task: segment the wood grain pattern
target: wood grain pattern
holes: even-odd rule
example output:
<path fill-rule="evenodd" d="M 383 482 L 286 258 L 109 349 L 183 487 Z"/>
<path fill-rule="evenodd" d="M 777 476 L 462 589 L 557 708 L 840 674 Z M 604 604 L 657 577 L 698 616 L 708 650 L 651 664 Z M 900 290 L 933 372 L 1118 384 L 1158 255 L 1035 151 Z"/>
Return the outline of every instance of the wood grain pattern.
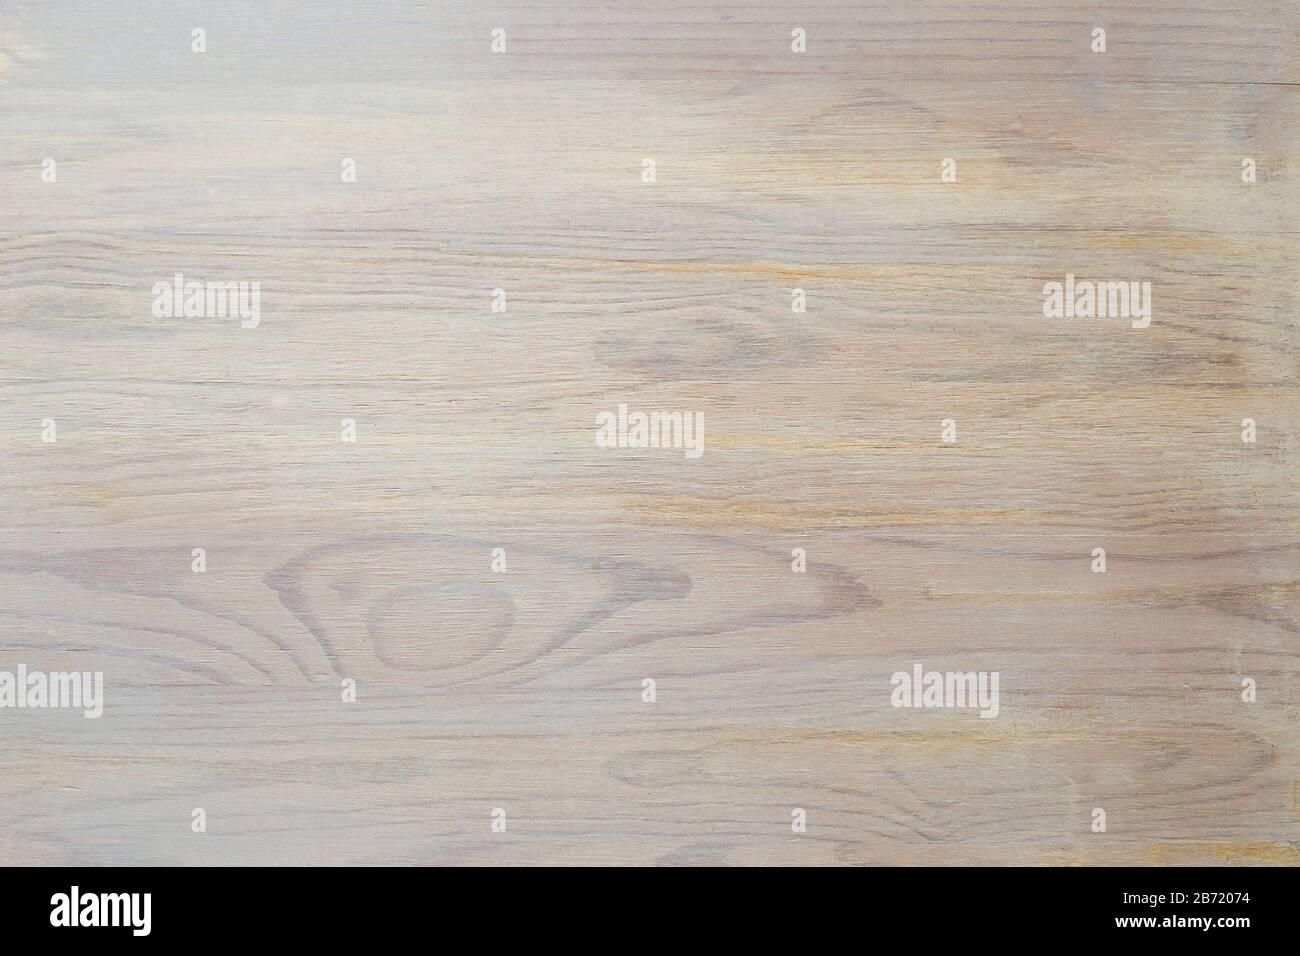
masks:
<path fill-rule="evenodd" d="M 1040 864 L 1300 863 L 1300 506 L 1297 496 L 1297 21 L 1294 3 L 859 2 L 855 3 L 284 3 L 8 3 L 0 17 L 0 668 L 104 670 L 106 713 L 0 710 L 0 863 L 253 864 Z M 1153 282 L 1152 325 L 1043 318 L 1042 284 L 1065 276 Z M 912 666 L 1001 672 L 1002 714 L 891 708 L 889 675 Z M 704 412 L 706 454 L 595 448 L 595 414 L 619 405 Z M 150 286 L 174 275 L 262 282 L 262 323 L 152 316 Z M 791 833 L 790 808 L 807 808 L 808 832 Z M 939 442 L 941 419 L 958 421 L 958 444 Z M 1089 832 L 1092 808 L 1107 809 L 1108 833 Z M 790 312 L 792 287 L 807 289 L 807 314 Z M 191 808 L 207 810 L 208 833 L 190 832 Z M 1107 574 L 1090 572 L 1092 548 L 1108 550 Z M 190 52 L 191 28 L 207 29 L 207 53 Z M 489 571 L 492 548 L 507 549 L 508 572 Z M 493 28 L 508 30 L 507 53 L 489 52 Z M 1108 30 L 1106 54 L 1088 50 L 1095 26 Z M 807 53 L 790 52 L 792 28 L 808 30 Z M 1258 182 L 1241 183 L 1241 158 L 1257 160 Z M 190 572 L 193 547 L 207 550 L 208 573 Z M 490 832 L 492 808 L 507 809 L 507 833 Z M 341 158 L 356 158 L 357 182 L 340 182 Z M 57 419 L 58 443 L 41 443 L 43 418 Z M 957 159 L 958 182 L 940 182 L 943 158 Z M 1240 440 L 1242 418 L 1258 421 L 1257 444 Z M 358 681 L 358 701 L 340 702 L 341 679 Z M 807 549 L 808 573 L 791 573 L 794 547 Z M 1240 700 L 1243 677 L 1259 682 L 1255 704 Z"/>

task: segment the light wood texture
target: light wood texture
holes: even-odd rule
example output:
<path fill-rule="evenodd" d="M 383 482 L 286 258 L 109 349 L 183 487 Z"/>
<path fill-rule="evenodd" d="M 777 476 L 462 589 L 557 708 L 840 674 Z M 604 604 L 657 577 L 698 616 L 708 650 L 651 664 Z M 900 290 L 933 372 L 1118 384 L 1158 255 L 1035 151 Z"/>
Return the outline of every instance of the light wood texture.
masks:
<path fill-rule="evenodd" d="M 603 3 L 7 3 L 0 18 L 0 668 L 104 670 L 106 713 L 0 710 L 0 863 L 255 864 L 950 864 L 1235 863 L 1300 862 L 1300 530 L 1297 494 L 1297 29 L 1294 3 L 810 2 L 609 4 Z M 1000 671 L 1002 714 L 891 708 L 889 676 L 917 661 L 932 669 Z M 1153 282 L 1152 326 L 1042 317 L 1042 284 L 1065 277 Z M 705 455 L 595 448 L 596 413 L 618 406 L 704 412 Z M 150 286 L 179 272 L 197 280 L 262 282 L 262 323 L 152 317 Z M 957 420 L 958 444 L 939 442 L 941 419 Z M 1108 833 L 1089 832 L 1093 807 L 1108 811 Z M 791 313 L 791 288 L 807 289 L 808 313 Z M 207 29 L 207 53 L 190 52 L 191 28 Z M 793 547 L 807 549 L 808 573 L 791 573 Z M 493 28 L 507 29 L 507 53 L 489 52 Z M 342 158 L 356 158 L 357 183 L 339 181 Z M 808 832 L 791 833 L 793 807 L 808 810 Z M 1242 444 L 1242 418 L 1258 421 L 1258 443 Z M 1095 26 L 1107 29 L 1108 52 L 1089 52 Z M 1092 548 L 1108 550 L 1107 573 L 1090 571 Z M 358 701 L 340 702 L 341 679 L 357 679 Z M 1241 183 L 1242 157 L 1258 162 L 1258 182 Z M 807 53 L 790 52 L 793 28 L 808 30 Z M 957 159 L 958 182 L 939 181 L 944 157 Z M 489 571 L 493 547 L 507 549 L 507 572 Z M 207 550 L 208 573 L 190 572 L 194 547 Z M 189 831 L 194 807 L 206 809 L 208 833 Z M 507 810 L 507 833 L 490 831 L 492 808 Z M 338 440 L 345 417 L 357 420 L 356 444 Z M 40 441 L 45 417 L 57 419 L 58 443 Z M 1258 681 L 1258 701 L 1240 700 L 1242 678 Z"/>

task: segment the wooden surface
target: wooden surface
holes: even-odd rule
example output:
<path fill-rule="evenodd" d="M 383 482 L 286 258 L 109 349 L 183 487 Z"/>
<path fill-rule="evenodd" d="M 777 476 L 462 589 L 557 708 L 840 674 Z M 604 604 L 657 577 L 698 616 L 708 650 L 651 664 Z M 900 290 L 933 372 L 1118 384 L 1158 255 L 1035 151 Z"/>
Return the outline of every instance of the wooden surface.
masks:
<path fill-rule="evenodd" d="M 1286 864 L 1300 863 L 1300 530 L 1297 494 L 1297 10 L 1293 3 L 864 2 L 860 3 L 250 3 L 5 3 L 0 23 L 0 669 L 103 670 L 106 712 L 0 710 L 0 864 L 316 864 Z M 1042 285 L 1065 277 L 1153 282 L 1154 321 L 1143 331 L 1124 321 L 1044 319 Z M 1001 714 L 891 708 L 890 674 L 925 667 L 1001 673 Z M 209 281 L 261 281 L 262 324 L 152 316 L 150 286 L 177 273 Z M 618 406 L 704 413 L 706 453 L 596 448 L 596 413 Z M 207 29 L 207 53 L 190 52 L 191 28 Z M 1107 29 L 1107 53 L 1089 51 L 1093 27 Z M 939 442 L 942 419 L 956 419 L 958 443 Z M 791 572 L 791 548 L 807 549 L 807 573 Z M 340 442 L 340 419 L 356 419 L 357 442 Z M 491 312 L 491 289 L 507 290 L 508 312 Z M 791 313 L 793 287 L 807 290 L 807 313 Z M 1258 182 L 1241 182 L 1242 158 L 1257 160 Z M 507 29 L 507 52 L 489 52 L 495 27 Z"/>

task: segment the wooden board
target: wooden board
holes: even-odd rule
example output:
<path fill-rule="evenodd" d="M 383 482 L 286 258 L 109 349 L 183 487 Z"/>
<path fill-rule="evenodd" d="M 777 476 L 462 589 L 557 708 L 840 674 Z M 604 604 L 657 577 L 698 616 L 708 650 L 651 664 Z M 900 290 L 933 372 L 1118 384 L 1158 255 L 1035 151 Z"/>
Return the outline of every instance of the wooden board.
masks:
<path fill-rule="evenodd" d="M 7 2 L 0 31 L 0 669 L 103 671 L 104 716 L 67 709 L 0 709 L 0 864 L 1289 864 L 1300 862 L 1300 503 L 1297 499 L 1297 21 L 1294 3 L 823 2 L 243 3 Z M 892 674 L 924 668 L 1000 674 L 1000 713 L 891 706 Z M 1044 317 L 1044 284 L 1079 280 L 1151 282 L 1151 321 Z M 597 447 L 597 415 L 619 408 L 702 414 L 705 451 Z M 154 283 L 185 279 L 260 282 L 260 320 L 153 315 Z"/>

